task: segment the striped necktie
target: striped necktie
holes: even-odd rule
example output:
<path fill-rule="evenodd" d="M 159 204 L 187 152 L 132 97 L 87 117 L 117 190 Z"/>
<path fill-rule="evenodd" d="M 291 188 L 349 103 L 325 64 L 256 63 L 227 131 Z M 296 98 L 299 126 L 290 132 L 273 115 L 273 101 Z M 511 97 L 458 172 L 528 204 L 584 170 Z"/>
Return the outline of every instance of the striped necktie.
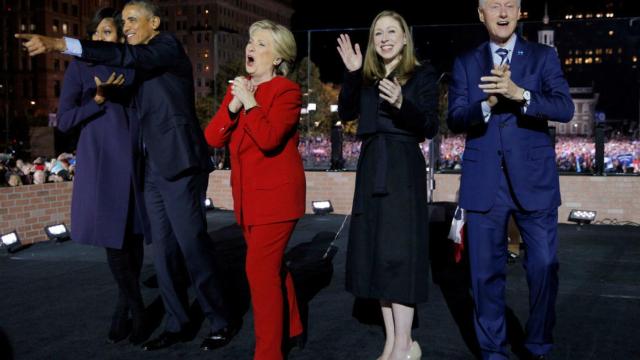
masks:
<path fill-rule="evenodd" d="M 500 65 L 506 64 L 509 65 L 510 63 L 508 56 L 509 50 L 508 50 L 504 48 L 500 48 L 496 50 L 495 53 L 499 55 L 501 59 Z"/>

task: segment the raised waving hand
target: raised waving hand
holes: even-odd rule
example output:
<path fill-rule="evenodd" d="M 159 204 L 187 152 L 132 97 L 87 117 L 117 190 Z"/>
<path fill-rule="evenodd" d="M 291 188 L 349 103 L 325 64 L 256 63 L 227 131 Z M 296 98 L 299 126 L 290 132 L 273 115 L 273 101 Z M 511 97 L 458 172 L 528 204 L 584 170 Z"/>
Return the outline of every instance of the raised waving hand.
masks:
<path fill-rule="evenodd" d="M 356 43 L 353 47 L 349 36 L 345 34 L 341 34 L 337 39 L 338 43 L 337 49 L 347 70 L 351 72 L 358 70 L 362 67 L 363 57 L 359 46 L 360 45 Z"/>

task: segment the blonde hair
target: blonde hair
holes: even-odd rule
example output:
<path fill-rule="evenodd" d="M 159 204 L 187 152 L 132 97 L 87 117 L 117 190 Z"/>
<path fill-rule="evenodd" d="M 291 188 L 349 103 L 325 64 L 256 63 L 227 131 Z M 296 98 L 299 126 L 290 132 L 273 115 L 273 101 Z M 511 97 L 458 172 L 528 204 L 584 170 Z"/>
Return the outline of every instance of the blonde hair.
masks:
<path fill-rule="evenodd" d="M 486 1 L 487 0 L 479 0 L 478 5 L 479 8 L 483 7 Z M 521 0 L 517 0 L 517 6 L 520 7 L 521 5 Z"/>
<path fill-rule="evenodd" d="M 372 22 L 369 33 L 369 38 L 364 62 L 363 73 L 364 79 L 370 83 L 380 80 L 386 77 L 386 70 L 382 60 L 375 50 L 374 40 L 376 23 L 383 17 L 391 17 L 399 23 L 406 38 L 406 42 L 400 54 L 401 58 L 395 69 L 396 77 L 401 84 L 404 84 L 411 76 L 416 66 L 420 65 L 415 55 L 415 51 L 412 38 L 407 24 L 403 17 L 395 11 L 386 10 L 379 13 Z"/>
<path fill-rule="evenodd" d="M 258 30 L 266 30 L 271 33 L 273 40 L 273 48 L 276 55 L 281 58 L 282 61 L 277 65 L 275 65 L 275 70 L 277 75 L 286 76 L 291 70 L 296 57 L 297 49 L 295 39 L 291 31 L 283 26 L 270 20 L 259 20 L 251 25 L 249 29 L 249 36 Z"/>

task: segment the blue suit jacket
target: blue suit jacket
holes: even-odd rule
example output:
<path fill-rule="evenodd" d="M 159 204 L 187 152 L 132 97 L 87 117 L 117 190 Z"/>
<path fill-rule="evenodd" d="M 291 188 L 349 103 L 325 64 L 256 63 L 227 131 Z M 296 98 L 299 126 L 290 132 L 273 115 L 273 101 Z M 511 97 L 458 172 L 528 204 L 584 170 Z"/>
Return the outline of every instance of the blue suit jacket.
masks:
<path fill-rule="evenodd" d="M 531 92 L 531 101 L 524 115 L 521 104 L 502 98 L 493 110 L 489 122 L 485 123 L 480 103 L 488 98 L 479 87 L 480 77 L 489 75 L 493 65 L 489 42 L 455 59 L 449 93 L 449 106 L 448 127 L 455 133 L 466 132 L 466 140 L 460 189 L 460 207 L 474 211 L 487 211 L 492 207 L 498 190 L 502 157 L 505 163 L 510 182 L 517 199 L 525 210 L 538 210 L 554 208 L 560 205 L 559 180 L 556 168 L 554 146 L 549 135 L 547 121 L 569 122 L 573 118 L 574 107 L 566 80 L 563 75 L 557 54 L 553 48 L 535 43 L 528 42 L 518 36 L 511 61 L 512 80 L 521 87 Z"/>
<path fill-rule="evenodd" d="M 136 107 L 142 130 L 142 138 L 148 151 L 148 157 L 156 170 L 166 179 L 173 180 L 184 174 L 190 174 L 194 171 L 209 172 L 213 170 L 213 164 L 208 155 L 208 147 L 195 113 L 195 101 L 192 65 L 181 44 L 172 34 L 161 32 L 154 37 L 145 45 L 132 45 L 90 41 L 82 41 L 82 58 L 93 62 L 117 67 L 132 68 L 136 70 L 136 81 L 138 88 L 136 96 Z"/>

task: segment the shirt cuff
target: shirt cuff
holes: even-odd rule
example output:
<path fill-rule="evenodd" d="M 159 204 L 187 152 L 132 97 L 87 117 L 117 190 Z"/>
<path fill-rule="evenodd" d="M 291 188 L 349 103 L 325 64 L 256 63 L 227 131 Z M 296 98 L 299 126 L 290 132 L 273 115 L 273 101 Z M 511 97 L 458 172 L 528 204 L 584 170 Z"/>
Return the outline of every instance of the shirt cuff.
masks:
<path fill-rule="evenodd" d="M 531 100 L 530 99 L 525 101 L 522 107 L 522 114 L 526 114 L 527 110 L 530 105 Z"/>
<path fill-rule="evenodd" d="M 488 123 L 489 119 L 491 115 L 491 108 L 488 103 L 487 101 L 482 101 L 481 104 L 482 111 L 485 123 Z"/>
<path fill-rule="evenodd" d="M 77 39 L 67 37 L 63 37 L 64 40 L 66 45 L 66 49 L 63 53 L 63 54 L 75 56 L 79 57 L 82 56 L 82 46 L 79 40 Z"/>

